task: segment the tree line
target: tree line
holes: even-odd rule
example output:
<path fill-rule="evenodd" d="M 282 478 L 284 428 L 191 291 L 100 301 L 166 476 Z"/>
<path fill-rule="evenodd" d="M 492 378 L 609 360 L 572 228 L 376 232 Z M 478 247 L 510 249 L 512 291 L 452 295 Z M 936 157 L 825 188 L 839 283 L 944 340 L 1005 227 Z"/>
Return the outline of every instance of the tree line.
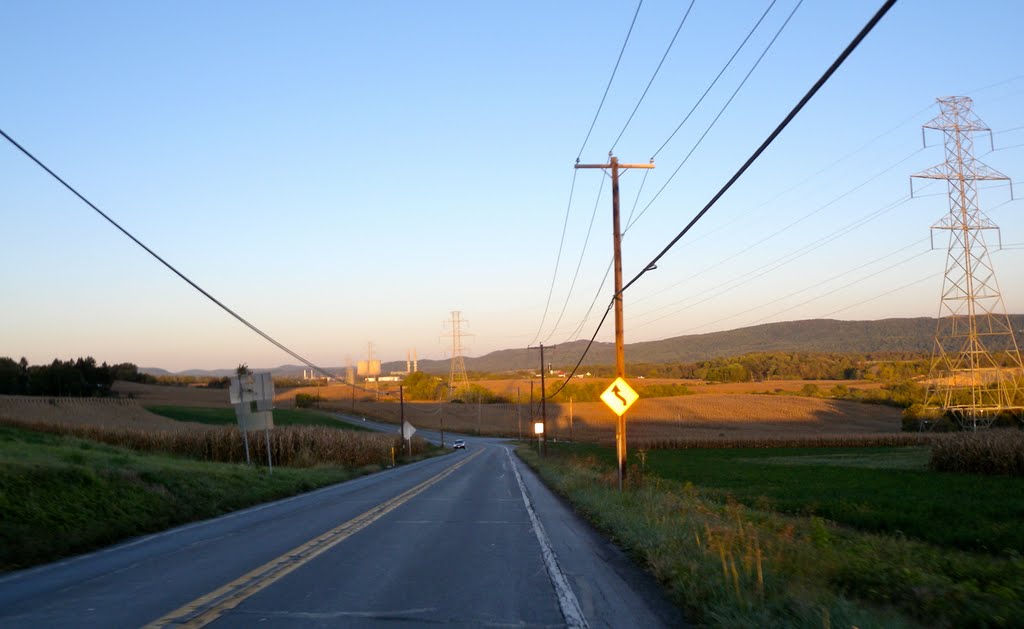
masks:
<path fill-rule="evenodd" d="M 627 373 L 632 377 L 637 376 L 704 380 L 710 382 L 741 382 L 779 380 L 858 380 L 897 381 L 927 374 L 931 364 L 930 356 L 918 353 L 897 353 L 893 352 L 869 354 L 796 352 L 773 351 L 749 353 L 736 356 L 718 357 L 687 363 L 627 363 Z M 614 376 L 614 367 L 605 365 L 591 365 L 580 370 L 601 377 Z"/>
<path fill-rule="evenodd" d="M 18 362 L 9 357 L 0 357 L 0 394 L 69 397 L 102 397 L 112 395 L 111 388 L 115 380 L 124 380 L 136 382 L 155 382 L 154 377 L 139 372 L 138 367 L 131 363 L 108 364 L 104 362 L 100 364 L 92 357 L 65 360 L 54 359 L 52 363 L 41 365 L 30 365 L 24 356 Z"/>

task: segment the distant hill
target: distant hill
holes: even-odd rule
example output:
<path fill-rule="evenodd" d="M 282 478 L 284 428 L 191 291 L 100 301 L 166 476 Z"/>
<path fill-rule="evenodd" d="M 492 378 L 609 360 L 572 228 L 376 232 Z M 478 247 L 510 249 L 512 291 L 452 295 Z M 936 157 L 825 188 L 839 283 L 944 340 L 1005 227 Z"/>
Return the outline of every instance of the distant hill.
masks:
<path fill-rule="evenodd" d="M 628 363 L 685 363 L 757 352 L 786 351 L 833 353 L 858 353 L 901 352 L 930 353 L 937 319 L 921 317 L 917 318 L 895 318 L 870 321 L 847 321 L 820 319 L 772 323 L 726 331 L 683 336 L 660 340 L 627 344 L 626 354 Z M 538 350 L 517 349 L 500 350 L 478 357 L 465 357 L 467 370 L 490 373 L 534 369 L 540 367 Z M 586 341 L 577 341 L 546 350 L 545 359 L 556 368 L 569 368 L 575 364 L 586 345 Z M 614 343 L 595 343 L 584 362 L 588 365 L 612 365 L 614 360 Z M 448 373 L 450 360 L 419 360 L 420 371 L 438 374 Z M 176 374 L 183 375 L 222 377 L 235 373 L 234 369 L 189 370 Z M 269 369 L 280 376 L 302 376 L 303 366 L 283 365 Z M 1024 315 L 1009 315 L 1019 343 L 1024 342 Z M 381 365 L 384 373 L 406 369 L 406 361 L 391 361 Z M 143 372 L 155 375 L 171 375 L 166 370 L 155 368 L 139 368 Z M 328 367 L 328 371 L 339 374 L 344 372 L 344 367 Z"/>
<path fill-rule="evenodd" d="M 685 363 L 757 352 L 783 351 L 851 353 L 909 352 L 930 354 L 936 326 L 936 318 L 921 317 L 917 318 L 897 318 L 869 321 L 847 321 L 820 319 L 772 323 L 726 331 L 627 344 L 626 354 L 628 363 Z M 469 371 L 496 372 L 539 368 L 539 355 L 536 350 L 508 349 L 496 351 L 477 358 L 464 358 Z M 560 368 L 573 367 L 586 345 L 586 341 L 575 341 L 544 352 L 549 363 Z M 588 365 L 611 365 L 614 361 L 614 343 L 595 343 L 584 362 Z M 420 361 L 420 369 L 434 373 L 448 373 L 449 361 Z M 1024 315 L 1011 315 L 1010 319 L 1019 343 L 1024 341 Z"/>

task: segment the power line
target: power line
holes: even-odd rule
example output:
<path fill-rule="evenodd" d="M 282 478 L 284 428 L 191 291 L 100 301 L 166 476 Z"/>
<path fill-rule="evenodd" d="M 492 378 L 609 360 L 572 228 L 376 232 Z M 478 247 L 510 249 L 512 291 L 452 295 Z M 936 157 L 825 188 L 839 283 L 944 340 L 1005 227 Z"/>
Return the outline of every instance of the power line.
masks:
<path fill-rule="evenodd" d="M 745 326 L 756 325 L 774 318 L 781 314 L 791 311 L 848 288 L 898 267 L 931 252 L 930 248 L 913 255 L 888 266 L 833 289 L 745 324 Z M 927 242 L 927 237 L 916 242 L 864 264 L 797 291 L 728 317 L 718 319 L 716 323 L 735 318 L 754 310 L 782 301 L 801 293 L 817 288 L 853 272 L 867 267 L 884 259 L 911 248 Z M 682 331 L 686 333 L 705 327 L 712 324 L 706 324 Z"/>
<path fill-rule="evenodd" d="M 607 281 L 614 263 L 614 256 L 609 261 L 604 275 L 585 314 L 579 323 L 568 336 L 569 340 L 562 342 L 565 344 L 575 341 L 590 317 L 592 311 Z M 644 168 L 644 176 L 640 185 L 632 208 L 629 217 L 631 217 L 636 208 L 645 182 L 650 171 Z M 621 236 L 625 238 L 625 232 Z M 629 219 L 627 217 L 627 224 Z"/>
<path fill-rule="evenodd" d="M 1020 79 L 1024 79 L 1024 74 L 1019 74 L 982 87 L 971 90 L 964 90 L 959 93 L 972 94 L 983 91 L 1009 83 Z"/>
<path fill-rule="evenodd" d="M 802 222 L 826 209 L 887 173 L 898 167 L 904 162 L 913 157 L 923 149 L 918 149 L 833 198 L 827 202 L 759 240 L 712 263 L 697 271 L 692 275 L 699 275 L 718 266 L 729 259 L 739 256 L 787 231 Z M 905 196 L 878 210 L 873 211 L 866 216 L 870 217 L 876 217 L 899 204 L 910 200 L 910 196 Z M 664 289 L 637 299 L 635 303 L 641 302 L 672 289 L 686 282 L 688 278 L 684 278 Z M 842 232 L 845 228 L 841 228 L 831 234 Z"/>
<path fill-rule="evenodd" d="M 578 370 L 590 349 L 595 341 L 596 337 L 613 308 L 614 300 L 607 308 L 598 325 L 578 361 L 570 373 L 555 392 L 546 397 L 550 399 L 558 395 L 565 387 Z"/>
<path fill-rule="evenodd" d="M 622 288 L 623 292 L 627 289 L 646 273 L 656 267 L 657 262 L 675 246 L 678 242 L 717 202 L 761 155 L 828 80 L 891 8 L 897 0 L 887 0 L 884 4 L 869 21 L 777 127 L 769 135 L 740 168 L 683 229 L 635 276 Z"/>
<path fill-rule="evenodd" d="M 579 151 L 576 161 L 579 162 L 580 159 L 598 118 L 622 58 L 630 37 L 642 4 L 644 0 L 640 0 L 638 4 L 625 39 L 610 77 L 605 90 L 584 141 Z"/>
<path fill-rule="evenodd" d="M 531 345 L 537 341 L 541 335 L 546 318 L 549 309 L 564 243 L 569 216 L 572 205 L 575 181 L 577 172 L 573 168 L 573 175 L 560 242 L 554 270 L 545 307 L 540 324 Z M 576 162 L 578 163 L 591 135 L 615 76 L 630 37 L 643 1 L 639 1 L 623 44 L 605 90 L 584 141 L 577 155 Z"/>
<path fill-rule="evenodd" d="M 907 195 L 819 239 L 785 255 L 779 257 L 763 266 L 757 273 L 740 277 L 717 287 L 718 291 L 707 297 L 676 310 L 642 323 L 638 327 L 645 326 L 701 304 L 723 295 L 773 272 L 786 265 L 816 250 L 894 209 L 910 201 L 911 197 Z M 640 315 L 641 317 L 687 301 L 693 297 L 677 301 Z M 705 294 L 714 288 L 697 295 Z"/>
<path fill-rule="evenodd" d="M 612 153 L 634 117 L 655 79 L 674 44 L 696 1 L 692 0 L 689 5 L 660 61 L 650 79 L 642 94 L 623 127 L 613 143 L 609 153 Z"/>
<path fill-rule="evenodd" d="M 547 342 L 555 332 L 563 317 L 572 295 L 580 272 L 593 227 L 604 186 L 604 178 L 602 178 L 597 195 L 588 228 L 570 287 L 565 301 L 551 332 L 543 342 Z"/>
<path fill-rule="evenodd" d="M 933 273 L 914 281 L 896 288 L 886 291 L 880 294 L 819 316 L 816 318 L 825 318 L 875 300 L 893 293 L 898 292 L 931 279 L 938 277 L 944 273 Z"/>
<path fill-rule="evenodd" d="M 813 173 L 767 200 L 757 205 L 754 210 L 767 206 L 773 202 L 814 180 L 826 172 L 853 156 L 867 148 L 879 140 L 896 131 L 915 119 L 921 114 L 935 106 L 933 102 L 889 129 L 835 160 L 826 166 Z M 743 214 L 693 238 L 692 242 L 708 237 L 726 228 L 743 219 Z M 919 152 L 924 149 L 918 149 L 915 153 Z"/>
<path fill-rule="evenodd" d="M 168 262 L 122 226 L 83 195 L 4 131 L 0 128 L 0 134 L 9 142 L 108 222 L 163 265 L 188 284 L 227 313 L 266 340 L 292 357 L 327 377 L 336 378 L 337 376 L 316 365 L 292 350 L 258 328 L 243 317 L 220 301 Z"/>
<path fill-rule="evenodd" d="M 675 335 L 685 335 L 709 326 L 742 316 L 744 314 L 787 299 L 829 283 L 844 276 L 873 265 L 885 259 L 927 242 L 930 238 L 924 238 L 873 260 L 791 293 L 788 295 L 771 300 L 760 305 L 717 320 L 713 323 L 708 323 L 696 326 L 680 331 Z M 756 320 L 743 324 L 743 327 L 750 327 L 766 321 L 791 310 L 801 307 L 826 296 L 847 288 L 910 261 L 915 258 L 930 253 L 930 248 L 869 275 L 862 277 L 832 291 L 813 297 L 805 301 Z"/>
<path fill-rule="evenodd" d="M 732 63 L 735 58 L 744 47 L 754 33 L 774 6 L 777 0 L 772 1 L 754 25 L 747 34 L 726 63 L 721 69 L 715 78 L 708 86 L 703 93 L 684 118 L 652 156 L 652 161 L 672 139 L 689 119 L 694 112 Z"/>
<path fill-rule="evenodd" d="M 625 291 L 649 270 L 656 268 L 656 263 L 699 221 L 758 158 L 828 80 L 891 8 L 897 0 L 887 0 L 810 89 L 777 127 L 762 143 L 758 148 L 705 206 L 663 250 L 639 273 L 624 286 L 621 292 Z M 608 309 L 595 331 L 576 366 L 565 381 L 567 383 L 575 373 L 588 352 L 607 317 L 607 313 L 614 304 L 616 295 L 612 299 Z M 565 386 L 565 382 L 559 390 Z"/>
<path fill-rule="evenodd" d="M 850 287 L 877 276 L 925 255 L 931 252 L 931 249 L 927 249 L 870 274 L 860 278 L 795 305 L 791 306 L 755 321 L 753 324 L 759 323 L 775 317 L 786 312 L 796 309 Z"/>
<path fill-rule="evenodd" d="M 528 345 L 533 345 L 540 337 L 549 310 L 561 257 L 563 250 L 571 206 L 573 198 L 576 178 L 578 171 L 573 168 L 573 175 L 570 188 L 569 199 L 566 209 L 562 232 L 559 244 L 558 251 L 547 298 L 543 314 L 533 341 Z"/>
<path fill-rule="evenodd" d="M 992 132 L 994 134 L 999 134 L 1024 129 L 1024 125 L 1020 126 L 1018 126 L 1000 130 Z"/>
<path fill-rule="evenodd" d="M 632 223 L 638 221 L 674 178 L 701 144 L 750 77 L 776 41 L 804 0 L 799 0 L 761 54 L 703 133 L 681 162 Z M 626 226 L 627 231 L 632 224 Z"/>

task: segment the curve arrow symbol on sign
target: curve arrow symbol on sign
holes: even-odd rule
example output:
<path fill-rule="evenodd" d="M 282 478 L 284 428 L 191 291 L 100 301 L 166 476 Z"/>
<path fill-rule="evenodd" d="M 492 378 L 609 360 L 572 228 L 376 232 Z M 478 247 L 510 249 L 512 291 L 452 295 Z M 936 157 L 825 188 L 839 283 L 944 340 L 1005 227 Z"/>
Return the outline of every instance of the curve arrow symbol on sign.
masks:
<path fill-rule="evenodd" d="M 620 392 L 618 386 L 614 386 L 612 390 L 613 394 L 622 402 L 623 406 L 628 406 L 628 403 L 626 399 Z"/>

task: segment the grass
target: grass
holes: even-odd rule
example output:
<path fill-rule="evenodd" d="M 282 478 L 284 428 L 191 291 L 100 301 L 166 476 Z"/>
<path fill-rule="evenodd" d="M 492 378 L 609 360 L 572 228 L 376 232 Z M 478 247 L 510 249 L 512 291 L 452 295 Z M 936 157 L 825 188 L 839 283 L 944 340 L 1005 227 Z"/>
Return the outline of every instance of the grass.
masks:
<path fill-rule="evenodd" d="M 8 570 L 45 562 L 94 549 L 125 539 L 340 482 L 375 468 L 357 470 L 335 467 L 297 469 L 277 467 L 269 477 L 264 468 L 233 464 L 211 463 L 157 454 L 142 453 L 84 439 L 0 426 L 0 570 Z"/>
<path fill-rule="evenodd" d="M 214 425 L 233 425 L 237 424 L 234 408 L 191 407 L 154 405 L 145 408 L 152 412 L 179 421 L 186 421 Z M 370 430 L 359 426 L 337 420 L 329 414 L 314 410 L 302 409 L 274 409 L 273 416 L 275 426 L 303 425 L 332 427 L 344 430 L 365 431 Z"/>
<path fill-rule="evenodd" d="M 857 477 L 864 485 L 857 494 L 880 521 L 920 502 L 936 502 L 926 488 L 932 486 L 962 509 L 968 499 L 960 493 L 995 479 L 969 478 L 963 483 L 953 475 L 921 471 L 921 452 L 902 453 L 905 470 L 868 467 L 888 454 L 875 448 L 862 452 L 777 450 L 675 451 L 674 468 L 656 452 L 647 453 L 646 468 L 633 472 L 627 492 L 617 492 L 612 454 L 607 449 L 549 444 L 549 456 L 542 460 L 528 447 L 518 451 L 555 489 L 567 497 L 581 513 L 632 554 L 664 583 L 672 597 L 701 625 L 720 627 L 902 627 L 1018 626 L 1024 615 L 1024 561 L 1016 550 L 995 556 L 832 522 L 806 509 L 781 514 L 779 496 L 793 494 L 794 504 L 840 504 L 848 500 L 849 480 Z M 1004 508 L 1020 501 L 1020 486 L 1004 485 L 986 495 L 995 504 L 986 512 L 995 524 L 1016 518 Z M 900 505 L 869 505 L 872 491 L 903 495 Z M 989 536 L 1000 532 L 991 528 L 975 531 L 982 547 L 998 546 Z M 956 517 L 931 520 L 931 528 L 962 528 Z M 806 456 L 829 459 L 826 464 L 785 463 Z M 761 477 L 775 470 L 796 478 L 776 489 L 780 476 Z M 900 475 L 919 475 L 931 482 L 914 479 L 886 488 Z M 832 481 L 831 499 L 820 492 L 837 476 Z M 836 465 L 844 458 L 854 466 Z"/>
<path fill-rule="evenodd" d="M 943 473 L 928 470 L 929 450 L 925 447 L 893 448 L 790 448 L 653 450 L 646 453 L 646 472 L 665 479 L 693 483 L 706 495 L 720 501 L 733 501 L 752 507 L 796 515 L 820 517 L 867 531 L 910 537 L 949 548 L 967 549 L 1001 555 L 1009 551 L 1024 554 L 1024 479 Z M 611 468 L 614 463 L 614 452 L 604 448 L 576 446 Z"/>
<path fill-rule="evenodd" d="M 748 506 L 759 506 L 786 513 L 819 516 L 864 530 L 908 536 L 946 547 L 1000 553 L 1010 549 L 1024 554 L 1024 479 L 987 477 L 927 471 L 928 448 L 809 449 L 665 450 L 647 454 L 647 469 L 663 478 L 694 483 L 722 500 L 733 499 Z"/>

